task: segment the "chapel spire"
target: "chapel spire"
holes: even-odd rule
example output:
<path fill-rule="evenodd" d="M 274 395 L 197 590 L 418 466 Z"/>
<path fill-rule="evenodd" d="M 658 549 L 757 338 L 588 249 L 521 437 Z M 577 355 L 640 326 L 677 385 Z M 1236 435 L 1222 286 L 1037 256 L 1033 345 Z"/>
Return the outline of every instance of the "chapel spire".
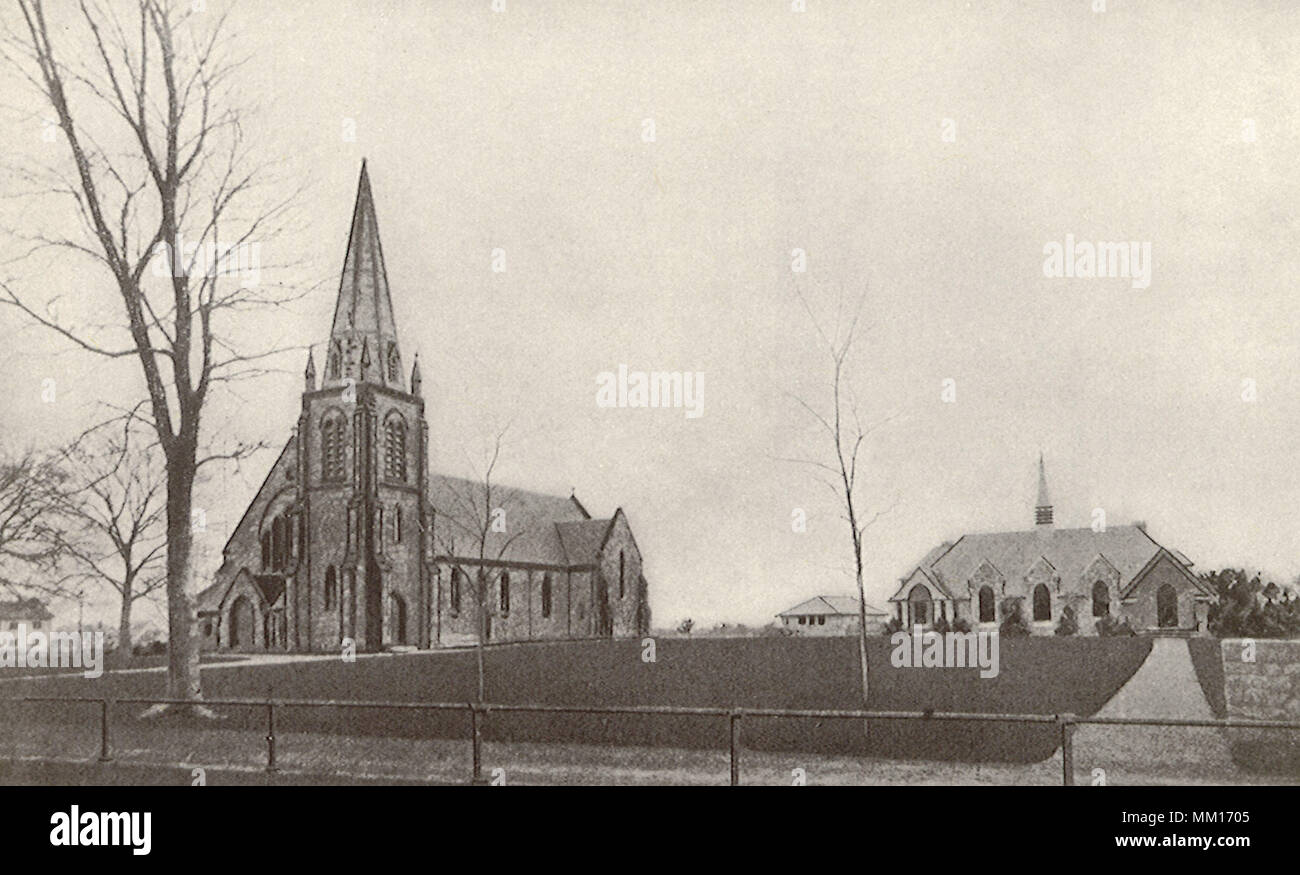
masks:
<path fill-rule="evenodd" d="M 414 358 L 414 362 L 410 379 L 410 392 L 414 395 L 422 395 L 422 379 L 419 364 L 419 352 L 417 351 Z"/>
<path fill-rule="evenodd" d="M 335 385 L 352 380 L 402 388 L 402 371 L 392 304 L 367 167 L 363 159 L 327 354 L 324 385 Z M 363 364 L 363 353 L 370 360 Z"/>
<path fill-rule="evenodd" d="M 305 390 L 309 392 L 316 390 L 316 370 L 314 360 L 314 351 L 312 347 L 309 347 L 309 353 L 304 374 Z"/>
<path fill-rule="evenodd" d="M 1035 509 L 1035 525 L 1039 527 L 1053 527 L 1053 508 L 1048 491 L 1043 456 L 1040 451 L 1039 468 L 1038 491 Z"/>

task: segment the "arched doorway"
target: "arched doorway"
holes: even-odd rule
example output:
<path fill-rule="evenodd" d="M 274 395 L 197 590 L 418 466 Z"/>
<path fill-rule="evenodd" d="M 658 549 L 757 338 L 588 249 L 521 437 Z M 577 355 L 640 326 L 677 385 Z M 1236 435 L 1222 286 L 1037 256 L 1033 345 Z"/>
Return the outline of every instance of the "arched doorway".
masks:
<path fill-rule="evenodd" d="M 1038 622 L 1051 621 L 1051 598 L 1049 588 L 1044 584 L 1039 584 L 1034 587 L 1032 595 L 1032 601 L 1033 621 Z"/>
<path fill-rule="evenodd" d="M 389 639 L 391 644 L 404 645 L 408 643 L 406 631 L 407 623 L 407 607 L 404 598 L 396 592 L 390 592 L 389 597 L 389 622 L 390 626 Z"/>
<path fill-rule="evenodd" d="M 252 605 L 246 597 L 241 595 L 235 600 L 230 609 L 229 626 L 229 644 L 230 648 L 247 647 L 254 645 L 254 629 Z"/>
<path fill-rule="evenodd" d="M 931 621 L 931 599 L 928 591 L 923 585 L 917 585 L 911 592 L 908 597 L 910 613 L 910 625 L 929 625 Z"/>
<path fill-rule="evenodd" d="M 1178 626 L 1178 615 L 1177 592 L 1174 586 L 1170 584 L 1163 584 L 1157 591 L 1157 617 L 1159 628 L 1174 628 Z"/>

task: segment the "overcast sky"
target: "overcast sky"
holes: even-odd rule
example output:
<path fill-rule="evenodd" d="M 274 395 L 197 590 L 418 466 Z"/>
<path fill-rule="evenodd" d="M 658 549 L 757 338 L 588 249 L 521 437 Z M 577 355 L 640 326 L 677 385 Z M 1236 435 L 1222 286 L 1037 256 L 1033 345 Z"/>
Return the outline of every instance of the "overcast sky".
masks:
<path fill-rule="evenodd" d="M 361 159 L 368 159 L 404 356 L 420 351 L 434 469 L 466 474 L 495 426 L 513 422 L 500 477 L 518 485 L 577 496 L 598 517 L 624 507 L 645 557 L 655 624 L 763 623 L 807 596 L 853 592 L 848 532 L 828 491 L 786 456 L 824 457 L 829 448 L 791 395 L 825 409 L 830 365 L 795 289 L 823 323 L 865 289 L 868 302 L 849 377 L 866 420 L 890 419 L 869 440 L 867 504 L 892 509 L 868 532 L 868 598 L 880 606 L 928 548 L 966 532 L 1030 528 L 1041 449 L 1060 526 L 1086 526 L 1100 507 L 1111 524 L 1144 519 L 1152 536 L 1205 568 L 1244 564 L 1289 582 L 1300 570 L 1296 533 L 1300 408 L 1296 277 L 1300 7 L 1291 2 L 1109 2 L 1100 14 L 1086 2 L 833 3 L 811 0 L 800 14 L 786 1 L 612 3 L 508 1 L 500 14 L 488 2 L 248 2 L 234 18 L 250 58 L 239 95 L 260 110 L 246 133 L 260 151 L 306 182 L 304 233 L 276 245 L 308 256 L 295 275 L 260 278 L 295 285 L 331 278 L 297 309 L 240 339 L 305 345 L 326 340 Z M 138 364 L 105 364 L 31 329 L 0 310 L 0 404 L 5 442 L 47 444 L 86 425 L 98 400 L 139 392 Z M 597 374 L 618 368 L 703 373 L 703 416 L 688 419 L 680 409 L 603 409 L 596 405 Z M 1044 246 L 1075 240 L 1150 243 L 1150 287 L 1122 278 L 1045 278 Z M 281 442 L 298 417 L 302 355 L 286 356 L 283 373 L 241 388 L 239 433 Z M 211 562 L 274 458 L 269 451 L 203 491 Z M 119 306 L 101 274 L 63 269 L 41 279 L 52 289 Z M 57 403 L 40 402 L 44 378 L 58 381 Z M 792 531 L 795 508 L 808 512 L 807 532 Z M 492 250 L 505 250 L 505 272 L 492 272 Z M 806 252 L 806 272 L 792 271 L 794 249 Z M 15 138 L 40 149 L 36 127 Z"/>

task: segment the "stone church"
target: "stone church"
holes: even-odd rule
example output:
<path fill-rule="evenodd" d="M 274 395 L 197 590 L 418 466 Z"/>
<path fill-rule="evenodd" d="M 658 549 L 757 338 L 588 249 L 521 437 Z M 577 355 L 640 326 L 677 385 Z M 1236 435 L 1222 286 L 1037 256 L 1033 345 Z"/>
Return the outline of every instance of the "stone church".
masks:
<path fill-rule="evenodd" d="M 1095 528 L 1056 529 L 1043 461 L 1040 455 L 1038 490 L 1033 529 L 1009 532 L 968 534 L 933 548 L 901 582 L 891 601 L 895 618 L 908 630 L 916 624 L 928 628 L 941 619 L 950 624 L 961 619 L 974 629 L 998 627 L 1010 606 L 1018 604 L 1032 635 L 1053 635 L 1066 607 L 1072 608 L 1080 635 L 1097 635 L 1097 624 L 1106 618 L 1127 619 L 1134 631 L 1159 634 L 1204 634 L 1214 593 L 1191 569 L 1192 563 L 1180 552 L 1162 546 L 1149 535 L 1143 523 Z"/>
<path fill-rule="evenodd" d="M 200 631 L 205 650 L 336 652 L 350 640 L 358 651 L 467 644 L 482 636 L 489 642 L 644 635 L 650 621 L 642 558 L 624 511 L 596 520 L 573 494 L 565 498 L 430 472 L 428 431 L 418 358 L 404 369 L 369 179 L 363 162 L 334 315 L 319 382 L 314 354 L 309 352 L 297 426 L 223 549 L 223 561 L 212 583 L 198 597 Z"/>

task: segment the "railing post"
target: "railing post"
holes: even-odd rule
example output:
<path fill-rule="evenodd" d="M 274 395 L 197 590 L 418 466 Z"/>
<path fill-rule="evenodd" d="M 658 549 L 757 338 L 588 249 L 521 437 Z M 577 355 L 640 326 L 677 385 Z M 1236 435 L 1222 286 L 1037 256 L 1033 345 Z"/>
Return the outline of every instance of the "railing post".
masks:
<path fill-rule="evenodd" d="M 98 761 L 102 763 L 112 762 L 110 731 L 110 700 L 105 696 L 101 701 L 101 749 Z"/>
<path fill-rule="evenodd" d="M 1060 727 L 1061 739 L 1063 782 L 1063 786 L 1074 786 L 1074 772 L 1073 737 L 1075 726 L 1075 715 L 1067 713 L 1057 715 L 1057 720 Z"/>
<path fill-rule="evenodd" d="M 477 785 L 482 784 L 481 759 L 481 725 L 480 708 L 478 704 L 472 703 L 469 706 L 471 714 L 472 756 L 472 784 Z"/>
<path fill-rule="evenodd" d="M 730 786 L 739 786 L 739 758 L 741 709 L 732 709 L 729 718 L 730 740 Z"/>
<path fill-rule="evenodd" d="M 266 772 L 270 773 L 279 772 L 276 762 L 275 714 L 275 705 L 273 700 L 267 700 L 267 734 L 266 738 L 268 747 L 268 762 L 266 768 Z"/>

